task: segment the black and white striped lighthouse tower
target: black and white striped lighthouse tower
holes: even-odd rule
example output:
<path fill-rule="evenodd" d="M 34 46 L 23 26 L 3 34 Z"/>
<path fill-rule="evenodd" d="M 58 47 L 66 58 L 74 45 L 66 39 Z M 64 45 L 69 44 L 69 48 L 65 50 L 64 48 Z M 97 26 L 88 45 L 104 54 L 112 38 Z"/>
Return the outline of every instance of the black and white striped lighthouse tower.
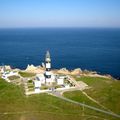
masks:
<path fill-rule="evenodd" d="M 49 51 L 46 52 L 45 61 L 45 69 L 46 67 L 45 76 L 45 80 L 46 84 L 50 84 L 52 82 L 51 79 L 51 60 Z"/>

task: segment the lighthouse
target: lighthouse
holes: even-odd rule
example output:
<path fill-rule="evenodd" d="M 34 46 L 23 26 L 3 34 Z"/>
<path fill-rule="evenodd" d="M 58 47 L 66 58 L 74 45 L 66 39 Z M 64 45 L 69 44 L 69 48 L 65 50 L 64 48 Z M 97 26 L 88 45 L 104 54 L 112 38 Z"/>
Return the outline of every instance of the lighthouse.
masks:
<path fill-rule="evenodd" d="M 46 52 L 45 61 L 45 80 L 46 84 L 51 84 L 52 81 L 51 76 L 51 60 L 49 51 Z"/>

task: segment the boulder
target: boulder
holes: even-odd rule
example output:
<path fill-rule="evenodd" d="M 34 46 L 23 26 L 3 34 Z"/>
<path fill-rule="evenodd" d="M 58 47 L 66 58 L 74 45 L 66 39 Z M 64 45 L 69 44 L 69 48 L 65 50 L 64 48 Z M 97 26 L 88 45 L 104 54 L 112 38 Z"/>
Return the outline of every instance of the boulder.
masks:
<path fill-rule="evenodd" d="M 11 67 L 9 65 L 5 65 L 5 69 L 7 70 L 11 70 Z"/>
<path fill-rule="evenodd" d="M 57 71 L 57 72 L 61 74 L 70 74 L 70 70 L 69 72 L 66 68 L 63 68 Z"/>
<path fill-rule="evenodd" d="M 39 66 L 35 67 L 37 66 L 32 65 L 28 65 L 25 71 L 33 73 L 44 73 L 44 69 L 45 70 L 43 67 Z"/>
<path fill-rule="evenodd" d="M 76 68 L 78 69 L 75 69 L 71 71 L 71 75 L 79 75 L 83 72 L 82 71 L 80 68 Z"/>
<path fill-rule="evenodd" d="M 29 65 L 29 63 L 25 71 L 33 71 L 37 69 L 38 68 L 33 65 Z"/>

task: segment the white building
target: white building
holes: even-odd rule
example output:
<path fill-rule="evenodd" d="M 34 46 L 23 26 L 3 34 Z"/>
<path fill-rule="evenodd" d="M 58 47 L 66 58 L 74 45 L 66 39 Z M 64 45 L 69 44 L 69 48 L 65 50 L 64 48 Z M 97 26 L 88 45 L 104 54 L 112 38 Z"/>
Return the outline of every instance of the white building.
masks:
<path fill-rule="evenodd" d="M 39 93 L 40 92 L 41 82 L 42 81 L 36 80 L 34 81 L 35 89 L 35 93 Z"/>
<path fill-rule="evenodd" d="M 6 80 L 9 78 L 7 77 L 14 76 L 18 76 L 18 72 L 10 71 L 11 72 L 8 71 L 4 71 L 6 72 L 2 73 L 2 78 Z"/>
<path fill-rule="evenodd" d="M 63 85 L 64 83 L 64 76 L 60 76 L 56 78 L 56 81 L 58 85 Z"/>
<path fill-rule="evenodd" d="M 49 85 L 47 86 L 52 85 L 53 82 L 56 82 L 58 86 L 59 85 L 63 85 L 64 83 L 64 76 L 57 76 L 51 72 L 51 60 L 49 51 L 46 52 L 45 61 L 45 70 L 44 74 L 37 74 L 36 76 L 36 80 L 34 82 L 35 86 L 35 90 L 36 94 L 38 92 L 40 92 L 40 87 L 43 85 Z"/>
<path fill-rule="evenodd" d="M 45 84 L 45 78 L 44 74 L 37 74 L 36 76 L 36 80 L 42 81 L 41 82 L 41 84 Z"/>

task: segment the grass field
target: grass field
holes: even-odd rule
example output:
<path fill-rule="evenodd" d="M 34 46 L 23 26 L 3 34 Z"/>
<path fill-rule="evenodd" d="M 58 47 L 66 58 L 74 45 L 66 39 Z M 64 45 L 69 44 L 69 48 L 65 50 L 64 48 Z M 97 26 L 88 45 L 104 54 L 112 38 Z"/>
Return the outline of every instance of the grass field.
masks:
<path fill-rule="evenodd" d="M 92 89 L 84 90 L 89 96 L 90 96 L 106 107 L 110 109 L 112 111 L 116 113 L 120 114 L 120 81 L 111 79 L 100 78 L 96 77 L 85 77 L 83 76 L 79 78 L 76 78 L 77 81 L 81 81 L 79 80 L 83 81 L 88 84 L 91 88 Z"/>
<path fill-rule="evenodd" d="M 75 90 L 77 91 L 69 91 L 64 93 L 64 96 L 68 98 L 82 103 L 92 106 L 102 109 L 105 109 L 103 108 L 96 103 L 87 98 L 80 90 Z"/>
<path fill-rule="evenodd" d="M 23 77 L 32 77 L 36 75 L 34 73 L 24 72 L 19 72 L 19 74 Z"/>
<path fill-rule="evenodd" d="M 21 78 L 18 76 L 13 75 L 13 76 L 8 77 L 10 81 L 11 80 L 13 80 Z"/>
<path fill-rule="evenodd" d="M 103 118 L 105 118 L 109 120 L 116 120 L 116 118 L 100 113 L 86 108 L 83 112 L 83 108 L 77 105 L 67 102 L 55 97 L 51 96 L 47 94 L 38 94 L 29 96 L 25 96 L 23 90 L 22 86 L 17 86 L 10 83 L 5 82 L 3 79 L 0 79 L 0 120 L 84 120 L 82 119 L 91 120 L 103 120 Z"/>

